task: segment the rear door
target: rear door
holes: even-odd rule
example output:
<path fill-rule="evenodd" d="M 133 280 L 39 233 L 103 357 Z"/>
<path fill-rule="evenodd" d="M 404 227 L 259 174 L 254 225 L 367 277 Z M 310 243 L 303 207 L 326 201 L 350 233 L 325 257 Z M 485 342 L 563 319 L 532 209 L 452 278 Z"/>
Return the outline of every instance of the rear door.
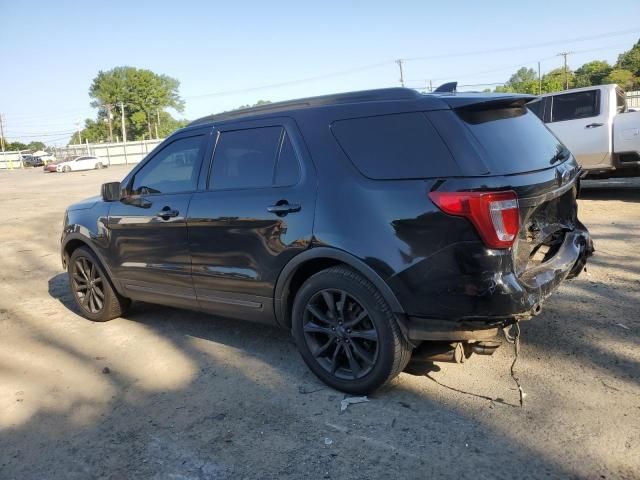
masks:
<path fill-rule="evenodd" d="M 584 168 L 592 168 L 609 165 L 612 142 L 612 135 L 608 113 L 608 98 L 602 95 L 599 89 L 559 94 L 551 96 L 551 111 L 548 126 L 569 149 Z"/>
<path fill-rule="evenodd" d="M 287 118 L 235 123 L 219 129 L 209 176 L 200 184 L 203 190 L 194 194 L 187 219 L 194 285 L 200 307 L 210 312 L 232 317 L 268 322 L 274 319 L 273 292 L 278 275 L 290 259 L 308 247 L 311 241 L 316 190 L 315 172 L 294 120 Z"/>
<path fill-rule="evenodd" d="M 195 294 L 192 283 L 186 218 L 190 200 L 196 189 L 205 148 L 211 133 L 209 129 L 191 130 L 178 135 L 152 153 L 145 161 L 127 180 L 127 196 L 121 201 L 112 204 L 108 220 L 108 227 L 110 231 L 110 255 L 115 276 L 120 280 L 131 297 L 158 303 L 191 306 L 195 306 Z"/>

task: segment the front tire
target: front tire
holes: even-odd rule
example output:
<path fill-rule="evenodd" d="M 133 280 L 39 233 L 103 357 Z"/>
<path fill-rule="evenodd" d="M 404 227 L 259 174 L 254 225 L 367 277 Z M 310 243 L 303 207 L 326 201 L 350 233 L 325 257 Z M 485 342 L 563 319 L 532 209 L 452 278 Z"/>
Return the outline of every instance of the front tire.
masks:
<path fill-rule="evenodd" d="M 130 301 L 116 292 L 98 259 L 88 247 L 79 247 L 72 253 L 67 266 L 70 287 L 77 305 L 83 316 L 93 321 L 102 322 L 116 318 L 122 315 L 130 305 Z"/>
<path fill-rule="evenodd" d="M 71 171 L 70 167 L 69 166 L 65 166 L 62 171 L 64 172 L 62 173 L 67 173 Z"/>
<path fill-rule="evenodd" d="M 410 359 L 411 348 L 403 336 L 392 311 L 384 298 L 371 282 L 354 270 L 345 266 L 336 266 L 315 274 L 304 283 L 295 297 L 292 315 L 292 331 L 298 348 L 307 366 L 326 384 L 336 389 L 352 394 L 367 394 L 376 390 L 397 376 L 405 367 Z"/>

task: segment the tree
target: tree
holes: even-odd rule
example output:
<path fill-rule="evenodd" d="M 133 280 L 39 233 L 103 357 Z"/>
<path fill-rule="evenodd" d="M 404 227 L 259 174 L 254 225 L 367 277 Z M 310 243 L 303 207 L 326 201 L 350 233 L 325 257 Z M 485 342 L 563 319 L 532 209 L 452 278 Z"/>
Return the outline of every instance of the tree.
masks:
<path fill-rule="evenodd" d="M 613 69 L 604 79 L 604 83 L 608 84 L 613 83 L 617 84 L 624 89 L 632 89 L 638 79 L 636 79 L 631 71 L 624 69 Z"/>
<path fill-rule="evenodd" d="M 575 87 L 584 87 L 603 84 L 603 79 L 612 72 L 612 68 L 606 61 L 596 60 L 584 64 L 575 71 Z"/>
<path fill-rule="evenodd" d="M 45 150 L 46 146 L 43 142 L 39 141 L 31 141 L 27 146 L 28 149 L 34 151 Z"/>
<path fill-rule="evenodd" d="M 544 74 L 542 77 L 542 89 L 543 93 L 548 93 L 565 90 L 565 72 L 563 67 L 560 67 Z M 567 74 L 569 82 L 569 88 L 573 88 L 575 81 L 574 74 L 568 69 Z"/>
<path fill-rule="evenodd" d="M 530 68 L 522 67 L 514 74 L 510 78 L 503 87 L 497 87 L 496 92 L 512 92 L 519 93 L 538 94 L 539 86 L 536 71 Z"/>
<path fill-rule="evenodd" d="M 626 70 L 632 73 L 632 75 L 636 77 L 640 77 L 640 39 L 630 50 L 629 50 L 619 55 L 615 68 L 620 69 Z"/>
<path fill-rule="evenodd" d="M 116 132 L 115 123 L 120 129 L 120 104 L 124 104 L 125 118 L 128 139 L 134 139 L 149 138 L 155 135 L 155 127 L 158 122 L 158 118 L 169 107 L 181 113 L 184 109 L 184 102 L 179 95 L 179 81 L 169 76 L 157 74 L 149 70 L 126 66 L 120 66 L 107 71 L 100 71 L 93 81 L 88 93 L 93 100 L 91 105 L 99 109 L 96 124 L 108 119 L 108 113 L 111 108 L 115 136 Z"/>

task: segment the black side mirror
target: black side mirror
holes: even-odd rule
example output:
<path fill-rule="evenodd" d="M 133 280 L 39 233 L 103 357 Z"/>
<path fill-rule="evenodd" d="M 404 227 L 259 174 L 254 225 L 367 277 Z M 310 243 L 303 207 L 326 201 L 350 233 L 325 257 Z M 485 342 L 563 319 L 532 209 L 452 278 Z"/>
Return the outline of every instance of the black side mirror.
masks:
<path fill-rule="evenodd" d="M 120 182 L 111 182 L 102 184 L 101 188 L 101 192 L 102 198 L 105 202 L 109 202 L 120 201 L 123 197 L 121 186 Z"/>

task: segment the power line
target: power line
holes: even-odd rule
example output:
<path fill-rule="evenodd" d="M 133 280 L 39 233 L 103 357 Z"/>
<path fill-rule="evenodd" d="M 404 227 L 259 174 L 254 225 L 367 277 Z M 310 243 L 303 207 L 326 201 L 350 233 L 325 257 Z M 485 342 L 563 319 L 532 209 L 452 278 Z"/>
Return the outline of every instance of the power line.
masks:
<path fill-rule="evenodd" d="M 562 40 L 558 40 L 526 45 L 517 46 L 467 52 L 443 54 L 408 58 L 403 59 L 407 61 L 428 60 L 442 58 L 458 57 L 463 56 L 480 55 L 492 53 L 500 53 L 521 50 L 571 43 L 575 43 L 583 41 L 620 36 L 632 33 L 638 33 L 638 28 L 630 29 L 593 35 L 573 38 Z"/>

